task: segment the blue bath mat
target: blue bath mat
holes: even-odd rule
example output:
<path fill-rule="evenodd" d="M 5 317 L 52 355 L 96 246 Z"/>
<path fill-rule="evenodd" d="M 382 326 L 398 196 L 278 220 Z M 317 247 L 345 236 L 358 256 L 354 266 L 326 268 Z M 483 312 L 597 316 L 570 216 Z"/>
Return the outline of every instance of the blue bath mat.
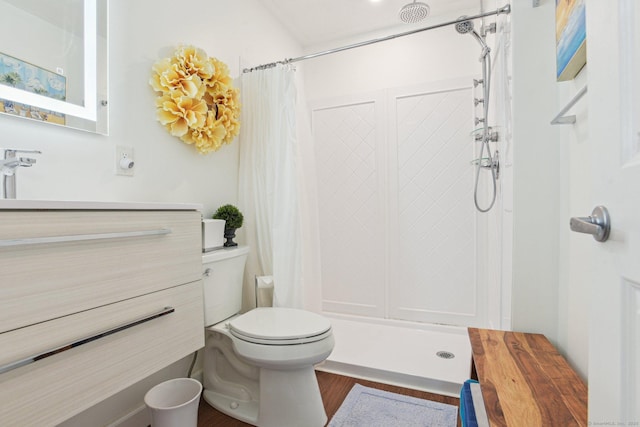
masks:
<path fill-rule="evenodd" d="M 355 384 L 327 427 L 455 427 L 457 422 L 457 410 L 455 406 L 402 395 L 381 390 L 365 387 L 359 384 Z"/>

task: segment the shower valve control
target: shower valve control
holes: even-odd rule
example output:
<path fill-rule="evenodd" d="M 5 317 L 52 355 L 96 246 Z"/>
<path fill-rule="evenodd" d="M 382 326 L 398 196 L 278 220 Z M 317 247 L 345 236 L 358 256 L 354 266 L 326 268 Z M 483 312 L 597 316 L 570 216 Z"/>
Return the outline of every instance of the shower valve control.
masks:
<path fill-rule="evenodd" d="M 487 137 L 486 136 L 487 141 L 492 142 L 497 142 L 499 139 L 499 134 L 496 130 L 495 132 L 492 127 L 489 127 Z M 475 140 L 479 142 L 481 142 L 485 140 L 485 138 L 484 134 L 479 133 L 475 135 Z"/>

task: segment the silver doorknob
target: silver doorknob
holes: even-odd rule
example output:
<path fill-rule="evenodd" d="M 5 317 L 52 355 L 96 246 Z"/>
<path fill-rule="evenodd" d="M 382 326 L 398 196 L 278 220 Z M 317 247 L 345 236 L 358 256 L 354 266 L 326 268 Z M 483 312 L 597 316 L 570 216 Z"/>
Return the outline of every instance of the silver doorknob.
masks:
<path fill-rule="evenodd" d="M 596 241 L 603 242 L 607 240 L 610 234 L 611 224 L 610 217 L 607 209 L 603 206 L 596 206 L 593 210 L 591 216 L 585 217 L 572 217 L 570 220 L 570 227 L 572 231 L 589 234 L 593 235 L 593 236 Z"/>

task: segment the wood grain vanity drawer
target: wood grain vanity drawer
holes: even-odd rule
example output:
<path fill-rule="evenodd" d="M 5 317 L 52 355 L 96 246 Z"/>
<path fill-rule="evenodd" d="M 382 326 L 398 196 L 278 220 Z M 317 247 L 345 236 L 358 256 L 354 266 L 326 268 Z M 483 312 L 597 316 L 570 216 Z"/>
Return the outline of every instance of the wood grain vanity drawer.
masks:
<path fill-rule="evenodd" d="M 39 211 L 0 211 L 0 333 L 109 304 L 197 280 L 201 274 L 200 211 Z M 169 234 L 153 234 L 154 230 Z"/>
<path fill-rule="evenodd" d="M 198 281 L 12 331 L 0 334 L 0 365 L 24 358 L 147 315 L 169 306 L 175 308 L 174 312 L 4 373 L 0 375 L 0 426 L 53 426 L 112 395 L 204 346 L 204 327 L 202 299 L 202 280 Z"/>

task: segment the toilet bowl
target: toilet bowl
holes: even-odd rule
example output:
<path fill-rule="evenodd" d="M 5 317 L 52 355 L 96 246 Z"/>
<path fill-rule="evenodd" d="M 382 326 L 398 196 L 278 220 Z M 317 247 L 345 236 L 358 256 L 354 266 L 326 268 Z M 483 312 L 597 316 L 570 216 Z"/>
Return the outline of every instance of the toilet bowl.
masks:
<path fill-rule="evenodd" d="M 325 361 L 335 345 L 330 322 L 320 315 L 303 310 L 287 308 L 257 308 L 240 315 L 243 270 L 249 248 L 241 246 L 233 249 L 225 249 L 203 255 L 206 334 L 203 371 L 204 387 L 203 397 L 207 403 L 224 413 L 250 424 L 263 427 L 323 426 L 327 421 L 313 365 Z"/>

